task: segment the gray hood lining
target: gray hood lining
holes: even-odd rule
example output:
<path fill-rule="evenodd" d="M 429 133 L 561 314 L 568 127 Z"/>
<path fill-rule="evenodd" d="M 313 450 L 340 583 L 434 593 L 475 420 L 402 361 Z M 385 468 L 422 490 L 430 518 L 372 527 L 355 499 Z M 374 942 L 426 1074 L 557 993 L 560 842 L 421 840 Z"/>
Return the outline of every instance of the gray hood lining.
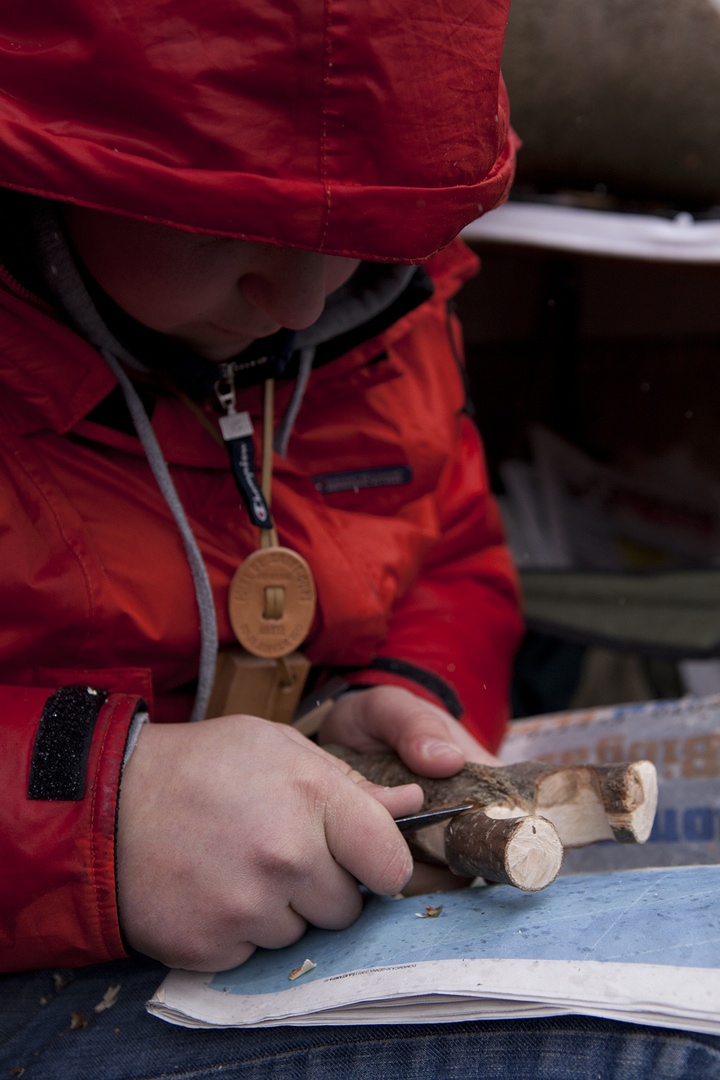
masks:
<path fill-rule="evenodd" d="M 328 296 L 322 313 L 318 320 L 308 328 L 296 332 L 295 341 L 298 348 L 315 347 L 342 334 L 361 326 L 388 307 L 404 292 L 417 268 L 413 265 L 362 263 L 346 283 Z"/>

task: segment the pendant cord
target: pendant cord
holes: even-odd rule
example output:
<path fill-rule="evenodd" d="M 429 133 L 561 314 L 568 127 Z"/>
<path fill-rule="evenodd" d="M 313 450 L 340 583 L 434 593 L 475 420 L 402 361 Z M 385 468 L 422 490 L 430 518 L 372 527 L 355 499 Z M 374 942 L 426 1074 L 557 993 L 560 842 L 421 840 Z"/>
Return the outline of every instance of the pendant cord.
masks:
<path fill-rule="evenodd" d="M 264 385 L 262 432 L 261 490 L 267 506 L 271 509 L 272 474 L 273 470 L 274 405 L 274 379 L 266 379 Z M 260 529 L 260 545 L 261 549 L 277 547 L 279 543 L 276 529 L 274 525 L 269 529 L 264 528 Z"/>
<path fill-rule="evenodd" d="M 262 435 L 261 490 L 269 509 L 271 508 L 271 497 L 273 464 L 274 412 L 274 379 L 266 379 L 264 385 Z M 283 588 L 266 588 L 266 609 L 270 609 L 276 617 L 282 617 L 285 600 L 285 592 Z M 269 529 L 260 529 L 260 548 L 279 547 L 277 532 L 274 525 Z M 294 681 L 284 657 L 278 657 L 277 663 L 280 682 L 281 686 L 290 687 Z"/>
<path fill-rule="evenodd" d="M 274 379 L 266 379 L 264 385 L 262 440 L 261 490 L 269 508 L 271 503 L 272 467 L 274 415 Z"/>

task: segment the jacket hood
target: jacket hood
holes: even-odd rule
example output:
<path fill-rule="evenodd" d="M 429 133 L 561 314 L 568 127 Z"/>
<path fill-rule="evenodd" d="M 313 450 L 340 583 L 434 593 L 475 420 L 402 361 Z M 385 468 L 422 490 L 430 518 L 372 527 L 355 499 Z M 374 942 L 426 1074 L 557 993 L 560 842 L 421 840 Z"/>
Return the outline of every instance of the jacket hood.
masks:
<path fill-rule="evenodd" d="M 515 143 L 499 66 L 509 0 L 299 0 L 63 0 L 31 0 L 2 7 L 0 52 L 0 185 L 186 229 L 381 261 L 421 261 L 450 242 L 465 224 L 504 200 L 512 178 Z"/>

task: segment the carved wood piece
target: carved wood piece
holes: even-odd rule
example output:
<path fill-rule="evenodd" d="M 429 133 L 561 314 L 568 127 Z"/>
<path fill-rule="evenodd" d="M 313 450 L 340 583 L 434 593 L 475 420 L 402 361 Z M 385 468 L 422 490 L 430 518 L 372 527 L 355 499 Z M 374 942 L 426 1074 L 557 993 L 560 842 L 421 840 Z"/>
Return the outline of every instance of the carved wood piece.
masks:
<path fill-rule="evenodd" d="M 622 843 L 644 843 L 650 835 L 657 802 L 657 778 L 654 765 L 647 761 L 609 765 L 554 766 L 538 760 L 497 767 L 468 763 L 453 777 L 437 780 L 412 773 L 395 754 L 363 755 L 342 747 L 328 746 L 328 750 L 342 758 L 370 780 L 385 787 L 417 782 L 425 792 L 424 811 L 473 800 L 477 809 L 458 814 L 447 823 L 409 834 L 408 841 L 415 857 L 426 862 L 445 865 L 461 876 L 480 876 L 534 892 L 552 883 L 561 868 L 564 848 L 582 846 L 610 838 Z"/>

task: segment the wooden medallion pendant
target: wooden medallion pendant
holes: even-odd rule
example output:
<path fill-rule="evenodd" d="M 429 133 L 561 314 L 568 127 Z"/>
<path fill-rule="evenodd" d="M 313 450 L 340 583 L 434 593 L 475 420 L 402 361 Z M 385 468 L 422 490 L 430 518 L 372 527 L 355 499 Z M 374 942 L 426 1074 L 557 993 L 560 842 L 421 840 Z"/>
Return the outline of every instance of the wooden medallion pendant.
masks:
<path fill-rule="evenodd" d="M 316 603 L 316 590 L 311 570 L 304 558 L 292 549 L 279 546 L 263 548 L 248 555 L 234 574 L 229 590 L 228 609 L 232 628 L 240 644 L 253 655 L 268 658 L 281 658 L 292 652 L 304 641 L 312 625 Z"/>

